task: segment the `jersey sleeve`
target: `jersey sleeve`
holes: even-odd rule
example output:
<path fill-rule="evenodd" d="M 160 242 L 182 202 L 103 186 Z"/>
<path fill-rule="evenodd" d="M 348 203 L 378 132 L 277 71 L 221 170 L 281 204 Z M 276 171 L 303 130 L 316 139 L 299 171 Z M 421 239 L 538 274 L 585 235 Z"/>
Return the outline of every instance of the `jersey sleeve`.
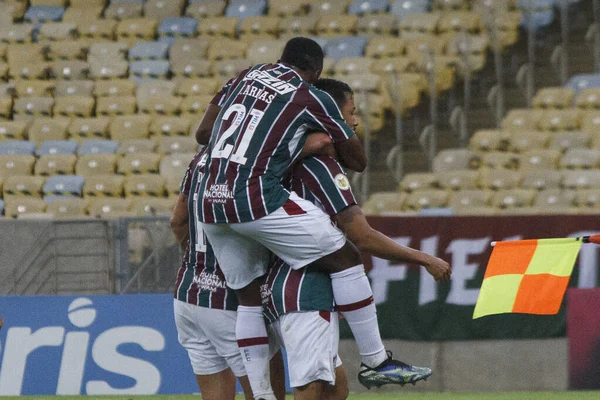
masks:
<path fill-rule="evenodd" d="M 344 121 L 339 108 L 330 95 L 323 91 L 313 88 L 309 89 L 309 98 L 307 108 L 311 121 L 309 124 L 313 129 L 320 130 L 324 130 L 331 138 L 335 142 L 342 142 L 352 137 L 355 133 Z"/>
<path fill-rule="evenodd" d="M 218 93 L 214 96 L 210 103 L 211 104 L 221 107 L 225 103 L 228 94 L 232 86 L 235 86 L 236 82 L 242 79 L 249 72 L 251 68 L 247 68 L 240 73 L 236 76 L 228 80 Z"/>
<path fill-rule="evenodd" d="M 324 207 L 327 214 L 332 217 L 352 205 L 356 204 L 356 200 L 354 196 L 348 179 L 343 169 L 335 159 L 327 156 L 319 156 L 315 157 L 308 157 L 302 160 L 299 164 L 295 166 L 292 172 L 292 185 L 297 194 L 304 197 L 301 192 L 314 196 Z"/>
<path fill-rule="evenodd" d="M 189 197 L 189 193 L 190 193 L 193 175 L 194 170 L 196 166 L 200 161 L 205 152 L 203 148 L 198 151 L 189 164 L 187 168 L 182 181 L 180 185 L 180 192 Z"/>

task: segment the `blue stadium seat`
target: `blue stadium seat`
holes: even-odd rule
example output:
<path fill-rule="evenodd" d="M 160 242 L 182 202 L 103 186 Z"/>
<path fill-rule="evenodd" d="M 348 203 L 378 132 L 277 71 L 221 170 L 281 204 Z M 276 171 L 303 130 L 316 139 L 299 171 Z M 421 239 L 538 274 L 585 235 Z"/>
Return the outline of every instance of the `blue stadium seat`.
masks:
<path fill-rule="evenodd" d="M 35 143 L 30 141 L 9 140 L 11 141 L 6 141 L 0 142 L 0 155 L 33 155 L 35 151 Z"/>
<path fill-rule="evenodd" d="M 143 61 L 134 61 L 129 63 L 130 77 L 133 75 L 139 78 L 160 78 L 164 77 L 168 74 L 170 67 L 169 61 L 155 60 L 145 60 Z"/>
<path fill-rule="evenodd" d="M 119 144 L 117 141 L 107 140 L 86 140 L 79 146 L 78 153 L 79 155 L 94 154 L 112 154 L 116 153 L 119 146 Z"/>
<path fill-rule="evenodd" d="M 362 57 L 364 53 L 364 50 L 368 42 L 366 38 L 361 36 L 347 36 L 345 37 L 335 38 L 328 41 L 324 50 L 326 56 L 338 60 L 345 57 Z"/>
<path fill-rule="evenodd" d="M 158 41 L 161 42 L 167 43 L 169 47 L 179 38 L 175 36 L 159 36 Z"/>
<path fill-rule="evenodd" d="M 314 36 L 316 37 L 310 37 L 310 39 L 311 39 L 318 43 L 321 47 L 321 48 L 325 49 L 326 46 L 329 41 L 329 39 L 328 38 L 320 37 Z"/>
<path fill-rule="evenodd" d="M 390 12 L 391 14 L 396 15 L 400 19 L 406 15 L 416 13 L 423 13 L 428 11 L 429 5 L 429 0 L 397 0 L 391 5 Z"/>
<path fill-rule="evenodd" d="M 578 74 L 580 75 L 575 75 L 570 78 L 565 85 L 565 87 L 575 89 L 576 93 L 584 89 L 589 88 L 596 88 L 600 87 L 600 74 Z"/>
<path fill-rule="evenodd" d="M 168 57 L 169 44 L 165 42 L 151 41 L 141 41 L 136 43 L 129 49 L 128 58 L 131 60 L 164 59 L 167 59 Z"/>
<path fill-rule="evenodd" d="M 85 180 L 84 176 L 72 175 L 55 175 L 49 177 L 42 188 L 44 195 L 57 195 L 61 196 L 70 195 L 81 196 L 83 191 L 83 187 Z"/>
<path fill-rule="evenodd" d="M 198 22 L 195 18 L 183 17 L 179 17 L 177 18 L 165 18 L 159 26 L 158 31 L 159 35 L 176 36 L 194 36 L 197 31 Z"/>
<path fill-rule="evenodd" d="M 232 0 L 228 5 L 225 11 L 225 16 L 230 17 L 238 17 L 241 23 L 246 17 L 259 16 L 265 14 L 267 5 L 265 0 Z"/>
<path fill-rule="evenodd" d="M 37 156 L 45 155 L 60 154 L 74 154 L 77 150 L 78 145 L 76 140 L 50 140 L 49 141 L 45 141 L 40 144 L 36 151 Z"/>
<path fill-rule="evenodd" d="M 533 0 L 532 9 L 533 29 L 536 30 L 552 24 L 555 18 L 555 12 L 554 7 L 556 3 L 556 0 Z M 522 10 L 522 17 L 520 25 L 525 29 L 529 29 L 529 23 L 527 17 L 527 10 L 529 10 L 530 4 L 530 0 L 518 0 L 517 7 Z"/>
<path fill-rule="evenodd" d="M 60 21 L 65 11 L 64 7 L 48 6 L 30 6 L 25 13 L 24 18 L 27 21 L 33 22 L 56 21 Z"/>
<path fill-rule="evenodd" d="M 377 12 L 385 12 L 388 8 L 389 3 L 388 0 L 354 0 L 350 6 L 348 12 L 351 14 L 361 14 Z"/>

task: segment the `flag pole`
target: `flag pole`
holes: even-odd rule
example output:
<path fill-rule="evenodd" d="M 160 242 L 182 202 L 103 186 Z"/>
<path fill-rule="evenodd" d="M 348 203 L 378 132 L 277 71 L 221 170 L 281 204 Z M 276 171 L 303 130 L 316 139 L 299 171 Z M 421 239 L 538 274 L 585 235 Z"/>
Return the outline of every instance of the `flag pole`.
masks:
<path fill-rule="evenodd" d="M 590 243 L 599 244 L 600 246 L 600 234 L 595 234 L 597 235 L 586 236 L 574 238 L 573 239 L 577 241 L 581 241 L 583 243 Z M 490 244 L 491 247 L 493 247 L 499 242 L 497 241 L 492 241 Z"/>

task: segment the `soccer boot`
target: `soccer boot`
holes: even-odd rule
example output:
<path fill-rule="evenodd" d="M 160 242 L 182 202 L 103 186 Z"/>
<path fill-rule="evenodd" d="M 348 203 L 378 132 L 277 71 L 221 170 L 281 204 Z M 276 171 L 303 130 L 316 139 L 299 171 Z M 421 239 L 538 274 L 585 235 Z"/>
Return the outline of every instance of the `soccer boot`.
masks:
<path fill-rule="evenodd" d="M 369 367 L 362 363 L 359 370 L 358 379 L 362 385 L 369 389 L 373 387 L 380 387 L 387 384 L 398 384 L 402 386 L 408 383 L 414 384 L 421 380 L 425 380 L 432 375 L 431 368 L 412 366 L 392 358 L 392 353 L 388 351 L 388 358 L 378 366 L 373 368 Z"/>

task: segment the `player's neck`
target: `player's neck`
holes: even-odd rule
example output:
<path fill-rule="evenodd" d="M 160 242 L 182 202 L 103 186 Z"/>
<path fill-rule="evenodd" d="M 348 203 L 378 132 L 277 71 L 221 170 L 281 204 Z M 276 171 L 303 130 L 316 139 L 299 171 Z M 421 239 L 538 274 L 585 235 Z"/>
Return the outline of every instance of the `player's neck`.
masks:
<path fill-rule="evenodd" d="M 293 70 L 299 75 L 302 80 L 306 82 L 310 82 L 312 77 L 312 75 L 296 67 L 285 62 L 280 61 L 279 63 Z"/>

